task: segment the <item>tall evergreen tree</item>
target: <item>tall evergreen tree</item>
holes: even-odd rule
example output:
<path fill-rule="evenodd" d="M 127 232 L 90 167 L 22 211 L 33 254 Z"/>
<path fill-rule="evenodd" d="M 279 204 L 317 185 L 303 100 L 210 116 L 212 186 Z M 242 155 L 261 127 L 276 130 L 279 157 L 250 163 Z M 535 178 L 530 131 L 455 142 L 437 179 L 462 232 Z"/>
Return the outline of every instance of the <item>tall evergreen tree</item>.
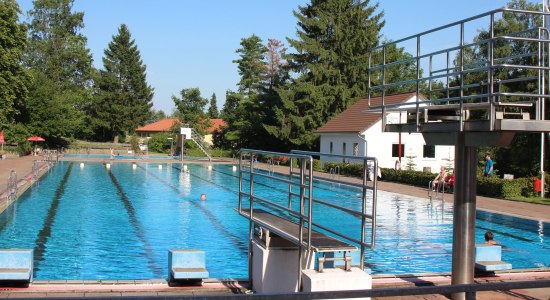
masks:
<path fill-rule="evenodd" d="M 207 99 L 202 97 L 199 88 L 189 88 L 187 89 L 182 89 L 180 93 L 181 98 L 174 96 L 171 97 L 174 102 L 182 123 L 187 124 L 192 128 L 196 129 L 201 134 L 205 134 L 206 129 L 211 125 L 205 114 L 204 109 L 208 101 Z"/>
<path fill-rule="evenodd" d="M 146 67 L 141 59 L 140 53 L 126 25 L 122 24 L 104 52 L 105 55 L 103 59 L 104 69 L 100 71 L 100 76 L 98 85 L 99 91 L 93 110 L 98 126 L 101 130 L 104 139 L 110 139 L 125 132 L 133 132 L 138 126 L 143 125 L 151 117 L 153 90 L 146 80 Z"/>
<path fill-rule="evenodd" d="M 265 63 L 263 60 L 263 56 L 266 50 L 265 46 L 262 43 L 262 39 L 255 35 L 253 35 L 247 38 L 243 38 L 240 43 L 241 47 L 236 52 L 240 54 L 240 59 L 232 61 L 238 65 L 239 74 L 241 78 L 238 84 L 240 92 L 248 95 L 257 94 L 260 90 L 261 83 L 266 67 Z"/>
<path fill-rule="evenodd" d="M 30 76 L 26 69 L 21 64 L 23 53 L 27 43 L 26 32 L 26 28 L 23 24 L 19 23 L 18 13 L 20 13 L 19 6 L 15 0 L 0 0 L 0 101 L 0 130 L 5 128 L 14 121 L 14 116 L 19 113 L 19 109 L 28 95 L 28 86 L 30 83 Z"/>
<path fill-rule="evenodd" d="M 35 79 L 30 91 L 29 98 L 20 120 L 27 123 L 31 132 L 46 135 L 50 141 L 60 140 L 67 136 L 76 136 L 87 132 L 84 122 L 84 110 L 90 103 L 94 70 L 92 66 L 92 57 L 89 50 L 86 46 L 87 40 L 79 31 L 84 27 L 82 12 L 72 12 L 73 0 L 35 0 L 29 14 L 31 21 L 29 25 L 29 45 L 24 61 L 31 69 L 32 74 Z M 55 115 L 45 114 L 46 111 L 55 112 Z"/>
<path fill-rule="evenodd" d="M 287 49 L 282 42 L 276 39 L 268 39 L 268 43 L 266 47 L 266 51 L 264 55 L 266 63 L 266 68 L 264 82 L 265 87 L 263 88 L 269 93 L 273 93 L 275 88 L 284 85 L 289 78 L 287 67 L 286 69 L 287 63 L 285 59 Z"/>
<path fill-rule="evenodd" d="M 210 118 L 214 118 L 214 119 L 219 117 L 219 114 L 217 106 L 217 100 L 216 95 L 214 92 L 211 97 L 208 112 L 208 117 Z"/>
<path fill-rule="evenodd" d="M 380 30 L 385 22 L 381 20 L 383 13 L 374 14 L 378 5 L 369 6 L 370 1 L 348 0 L 312 0 L 310 4 L 300 8 L 294 14 L 298 20 L 298 39 L 288 39 L 289 44 L 298 52 L 288 56 L 291 69 L 299 75 L 291 84 L 278 90 L 283 105 L 283 109 L 276 109 L 278 124 L 274 126 L 265 126 L 269 133 L 280 140 L 289 143 L 288 147 L 311 148 L 315 147 L 316 137 L 314 131 L 335 115 L 341 112 L 360 97 L 365 95 L 367 85 L 368 51 L 378 44 Z"/>

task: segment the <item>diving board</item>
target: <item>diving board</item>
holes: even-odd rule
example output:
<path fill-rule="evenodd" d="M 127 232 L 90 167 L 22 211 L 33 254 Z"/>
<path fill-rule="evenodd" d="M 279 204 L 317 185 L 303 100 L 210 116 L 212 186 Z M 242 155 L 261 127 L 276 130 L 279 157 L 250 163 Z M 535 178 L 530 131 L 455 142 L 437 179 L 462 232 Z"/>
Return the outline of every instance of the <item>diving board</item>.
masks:
<path fill-rule="evenodd" d="M 299 224 L 293 222 L 273 214 L 262 209 L 254 209 L 252 214 L 253 216 L 252 221 L 261 227 L 265 228 L 295 245 L 299 245 Z M 314 230 L 311 230 L 311 247 L 314 252 L 319 252 L 358 251 L 357 247 L 345 242 Z M 305 247 L 308 232 L 308 228 L 302 228 L 302 234 L 303 240 L 302 242 Z M 239 213 L 245 218 L 250 219 L 249 211 L 241 210 Z"/>

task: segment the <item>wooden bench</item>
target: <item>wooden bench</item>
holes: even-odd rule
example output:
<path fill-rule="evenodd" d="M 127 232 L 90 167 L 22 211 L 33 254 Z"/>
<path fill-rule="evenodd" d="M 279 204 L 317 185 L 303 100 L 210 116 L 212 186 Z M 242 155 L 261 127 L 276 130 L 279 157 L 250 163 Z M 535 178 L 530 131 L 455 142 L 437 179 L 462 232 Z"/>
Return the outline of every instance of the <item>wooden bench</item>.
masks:
<path fill-rule="evenodd" d="M 180 250 L 174 249 L 176 250 L 169 250 L 168 254 L 169 282 L 183 280 L 200 281 L 210 276 L 206 269 L 205 262 L 205 252 L 201 250 L 185 249 Z"/>
<path fill-rule="evenodd" d="M 28 283 L 32 282 L 33 276 L 33 249 L 0 249 L 0 282 L 19 282 Z"/>
<path fill-rule="evenodd" d="M 508 263 L 502 261 L 502 247 L 498 245 L 477 244 L 475 248 L 475 265 L 476 271 L 489 272 L 499 271 L 512 269 L 512 264 Z"/>

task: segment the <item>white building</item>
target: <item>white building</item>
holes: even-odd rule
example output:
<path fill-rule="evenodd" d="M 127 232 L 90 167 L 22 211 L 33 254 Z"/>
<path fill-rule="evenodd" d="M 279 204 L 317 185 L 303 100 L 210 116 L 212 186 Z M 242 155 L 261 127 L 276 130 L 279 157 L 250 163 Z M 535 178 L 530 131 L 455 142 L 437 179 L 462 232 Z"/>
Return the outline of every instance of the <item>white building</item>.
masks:
<path fill-rule="evenodd" d="M 434 146 L 426 145 L 422 135 L 418 133 L 403 133 L 383 132 L 381 113 L 368 113 L 368 99 L 362 99 L 315 131 L 320 137 L 320 152 L 325 153 L 340 154 L 358 156 L 370 156 L 378 158 L 379 166 L 383 168 L 395 168 L 401 154 L 401 166 L 403 170 L 411 160 L 415 165 L 415 170 L 437 172 L 441 165 L 450 166 L 454 165 L 454 146 Z M 385 104 L 394 104 L 416 101 L 416 92 L 407 93 L 385 96 Z M 400 117 L 404 123 L 406 113 L 389 113 L 387 120 L 388 124 L 398 122 Z M 342 158 L 321 157 L 322 162 L 333 161 L 341 162 Z M 381 104 L 381 98 L 371 98 L 371 105 Z M 401 153 L 399 153 L 399 145 L 401 145 Z"/>

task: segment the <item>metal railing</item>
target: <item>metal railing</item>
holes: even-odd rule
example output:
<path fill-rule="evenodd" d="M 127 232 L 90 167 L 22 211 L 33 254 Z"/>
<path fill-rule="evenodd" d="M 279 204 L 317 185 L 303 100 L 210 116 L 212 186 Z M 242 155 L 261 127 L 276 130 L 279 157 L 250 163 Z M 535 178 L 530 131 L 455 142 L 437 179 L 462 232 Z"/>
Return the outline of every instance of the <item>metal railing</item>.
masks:
<path fill-rule="evenodd" d="M 489 130 L 494 130 L 495 112 L 497 107 L 518 105 L 522 104 L 534 106 L 536 120 L 544 120 L 543 111 L 545 99 L 550 97 L 546 92 L 547 81 L 550 73 L 549 36 L 546 20 L 550 13 L 503 8 L 494 10 L 375 47 L 369 54 L 369 81 L 368 96 L 370 109 L 382 110 L 383 126 L 387 123 L 387 112 L 406 111 L 414 114 L 417 130 L 420 126 L 422 109 L 435 105 L 449 105 L 449 109 L 458 111 L 457 116 L 460 131 L 464 130 L 466 104 L 475 103 L 480 104 L 476 109 L 486 110 L 489 123 Z M 531 18 L 531 27 L 516 32 L 504 33 L 495 32 L 495 25 L 498 16 L 506 14 L 520 15 L 524 18 Z M 447 34 L 452 30 L 456 30 L 458 45 L 426 53 L 422 49 L 425 39 L 433 38 L 433 34 Z M 416 91 L 416 102 L 390 104 L 386 102 L 386 93 L 393 88 L 408 88 Z M 484 19 L 488 19 L 487 38 L 465 42 L 465 26 L 471 26 Z M 387 56 L 389 49 L 403 43 L 415 43 L 417 52 L 410 57 L 392 61 Z M 392 68 L 404 66 L 415 72 L 415 78 L 389 82 L 387 75 Z M 529 45 L 532 51 L 505 54 L 499 57 L 497 51 L 503 44 L 512 45 L 521 43 Z M 525 90 L 516 90 L 509 92 L 497 88 L 497 86 L 525 81 Z M 422 85 L 427 83 L 429 93 L 426 100 L 419 97 Z M 467 81 L 467 77 L 477 75 L 484 78 L 481 82 L 473 83 Z M 381 96 L 381 103 L 371 103 L 373 93 Z M 498 73 L 512 74 L 512 78 L 498 78 Z M 436 63 L 446 66 L 441 68 L 433 68 Z M 437 83 L 444 88 L 434 88 Z M 422 74 L 422 70 L 427 70 L 427 75 Z M 436 98 L 435 93 L 444 94 Z M 476 51 L 477 56 L 472 55 Z"/>
<path fill-rule="evenodd" d="M 17 194 L 18 190 L 18 186 L 17 173 L 15 170 L 11 170 L 11 171 L 8 178 L 7 191 L 7 197 L 9 200 L 13 200 Z"/>
<path fill-rule="evenodd" d="M 197 132 L 194 128 L 191 129 L 192 133 L 192 138 L 191 138 L 203 153 L 207 156 L 209 160 L 212 160 L 212 155 L 211 151 L 210 146 L 204 139 L 204 137 Z"/>
<path fill-rule="evenodd" d="M 288 214 L 287 218 L 290 219 L 290 216 L 297 218 L 299 227 L 298 234 L 298 286 L 302 285 L 301 284 L 303 259 L 303 250 L 307 250 L 311 254 L 312 212 L 313 181 L 306 182 L 306 177 L 313 178 L 313 159 L 307 155 L 281 153 L 249 149 L 241 149 L 239 161 L 239 197 L 238 208 L 239 214 L 247 210 L 250 222 L 249 227 L 249 281 L 252 282 L 251 274 L 252 260 L 252 245 L 254 226 L 254 208 L 258 201 L 264 205 L 284 212 Z M 254 166 L 259 155 L 287 156 L 290 160 L 291 166 L 297 159 L 300 170 L 299 175 L 299 183 L 294 182 L 291 167 L 288 176 L 277 176 L 274 174 L 256 172 Z M 254 189 L 256 176 L 271 179 L 277 182 L 285 183 L 289 185 L 289 202 L 288 206 L 281 205 L 270 199 L 263 198 L 256 195 Z M 299 196 L 299 210 L 293 209 L 291 204 L 293 195 Z M 243 174 L 248 174 L 248 178 L 249 184 L 248 191 L 244 191 L 243 184 L 244 178 Z M 243 208 L 243 197 L 249 198 L 249 204 L 248 208 Z M 297 194 L 292 193 L 292 186 L 298 186 L 300 192 Z M 304 235 L 304 228 L 308 230 L 305 238 Z M 308 211 L 305 210 L 307 204 Z M 249 162 L 247 165 L 245 161 Z"/>
<path fill-rule="evenodd" d="M 34 160 L 32 165 L 32 169 L 31 173 L 32 179 L 33 181 L 37 179 L 39 166 L 38 165 L 38 161 L 36 160 Z"/>
<path fill-rule="evenodd" d="M 363 161 L 362 181 L 361 184 L 329 177 L 316 176 L 315 179 L 333 183 L 337 183 L 346 186 L 360 188 L 362 192 L 361 195 L 361 213 L 345 207 L 327 202 L 316 198 L 312 198 L 313 202 L 319 204 L 337 209 L 345 212 L 353 216 L 361 218 L 361 235 L 360 240 L 355 239 L 316 223 L 313 221 L 312 225 L 320 228 L 347 240 L 360 245 L 360 268 L 364 269 L 365 249 L 367 248 L 371 249 L 375 247 L 376 231 L 377 188 L 378 178 L 377 179 L 378 163 L 377 157 L 364 157 L 345 155 L 331 154 L 327 153 L 292 150 L 292 154 L 310 155 L 316 157 L 323 157 Z M 368 244 L 365 239 L 367 219 L 371 221 L 371 235 Z M 368 195 L 369 190 L 372 194 L 372 200 L 371 211 L 367 213 Z M 371 183 L 369 186 L 369 169 L 373 174 Z M 338 167 L 338 173 L 340 173 L 339 165 Z"/>
<path fill-rule="evenodd" d="M 444 196 L 447 189 L 446 188 L 447 183 L 438 181 L 439 182 L 430 181 L 428 185 L 428 196 L 430 200 L 434 199 L 438 199 L 438 195 L 441 195 L 441 200 L 443 201 L 444 200 Z"/>

